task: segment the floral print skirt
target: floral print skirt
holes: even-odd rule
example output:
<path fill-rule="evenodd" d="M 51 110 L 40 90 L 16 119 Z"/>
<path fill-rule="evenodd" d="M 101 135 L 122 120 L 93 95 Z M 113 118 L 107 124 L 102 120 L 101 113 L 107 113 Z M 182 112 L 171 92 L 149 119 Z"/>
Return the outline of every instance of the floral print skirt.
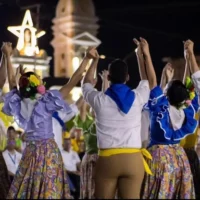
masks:
<path fill-rule="evenodd" d="M 65 169 L 64 171 L 64 166 L 61 154 L 56 143 L 53 138 L 41 141 L 35 141 L 27 143 L 27 145 L 23 153 L 22 159 L 20 163 L 17 171 L 11 186 L 7 199 L 71 199 L 70 191 L 67 180 L 67 175 Z"/>
<path fill-rule="evenodd" d="M 96 154 L 88 154 L 86 153 L 83 158 L 82 160 L 81 167 L 80 190 L 80 199 L 94 199 L 95 188 L 94 175 L 94 171 L 98 157 L 98 155 Z"/>
<path fill-rule="evenodd" d="M 147 160 L 149 166 L 152 171 L 153 175 L 149 175 L 145 174 L 145 176 L 141 192 L 141 198 L 144 199 L 195 199 L 195 194 L 194 187 L 193 178 L 188 159 L 183 148 L 178 145 L 154 145 L 148 149 L 152 156 L 152 160 Z"/>

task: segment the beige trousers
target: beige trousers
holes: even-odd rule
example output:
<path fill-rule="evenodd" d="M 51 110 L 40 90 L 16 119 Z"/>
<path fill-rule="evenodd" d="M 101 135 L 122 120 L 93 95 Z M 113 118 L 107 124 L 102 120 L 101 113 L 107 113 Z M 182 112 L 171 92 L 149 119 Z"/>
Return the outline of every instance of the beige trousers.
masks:
<path fill-rule="evenodd" d="M 96 165 L 95 174 L 95 198 L 100 199 L 114 199 L 117 190 L 118 190 L 118 194 L 120 198 L 125 199 L 140 199 L 140 192 L 141 186 L 144 176 L 144 170 L 143 157 L 141 153 L 135 153 L 127 154 L 129 153 L 119 154 L 107 157 L 99 157 Z"/>

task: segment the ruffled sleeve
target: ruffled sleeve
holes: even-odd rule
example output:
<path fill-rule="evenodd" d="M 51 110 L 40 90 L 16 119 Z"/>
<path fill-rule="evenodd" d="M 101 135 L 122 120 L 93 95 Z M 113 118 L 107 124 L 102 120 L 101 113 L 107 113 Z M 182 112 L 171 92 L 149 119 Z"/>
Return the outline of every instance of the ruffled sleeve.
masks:
<path fill-rule="evenodd" d="M 180 141 L 180 140 L 185 138 L 186 136 L 194 133 L 198 125 L 198 121 L 195 119 L 195 115 L 196 111 L 194 107 L 195 103 L 194 104 L 192 104 L 185 109 L 183 109 L 185 116 L 185 122 L 181 128 L 177 130 L 175 130 L 171 127 L 170 122 L 168 110 L 168 109 L 169 108 L 164 106 L 160 112 L 159 112 L 157 117 L 157 121 L 159 124 L 164 133 L 164 137 L 168 140 L 175 141 Z M 195 102 L 195 100 L 193 101 Z"/>
<path fill-rule="evenodd" d="M 21 110 L 21 98 L 17 90 L 18 89 L 14 89 L 4 95 L 2 98 L 4 103 L 4 105 L 2 109 L 2 112 L 9 116 L 13 116 L 15 120 L 18 124 L 20 127 L 24 127 L 26 123 L 26 121 L 23 117 L 20 112 Z"/>
<path fill-rule="evenodd" d="M 37 128 L 37 124 L 38 124 L 46 119 L 50 118 L 49 117 L 49 115 L 53 115 L 53 113 L 57 111 L 62 111 L 67 113 L 65 114 L 68 114 L 72 112 L 71 108 L 70 107 L 64 100 L 62 97 L 61 93 L 57 90 L 50 90 L 45 93 L 38 101 L 33 112 L 32 118 L 34 122 L 34 124 Z"/>
<path fill-rule="evenodd" d="M 67 112 L 68 111 L 72 112 L 71 111 L 71 110 L 70 106 L 66 103 L 62 97 L 61 93 L 57 90 L 50 90 L 42 97 L 41 101 L 44 106 L 45 104 L 45 108 L 47 112 L 52 113 L 56 111 L 63 110 Z"/>
<path fill-rule="evenodd" d="M 166 97 L 163 93 L 162 89 L 158 86 L 155 87 L 155 88 L 151 90 L 150 94 L 150 98 L 146 106 L 145 106 L 147 110 L 148 108 L 150 112 L 155 111 L 159 111 L 163 106 L 167 106 L 168 108 L 169 104 L 169 103 Z"/>

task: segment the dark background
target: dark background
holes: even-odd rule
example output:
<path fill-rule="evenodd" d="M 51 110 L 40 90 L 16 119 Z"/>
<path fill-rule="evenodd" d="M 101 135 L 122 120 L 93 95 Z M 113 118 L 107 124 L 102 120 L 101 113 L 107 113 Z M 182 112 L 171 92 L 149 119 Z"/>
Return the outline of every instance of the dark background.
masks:
<path fill-rule="evenodd" d="M 163 1 L 121 0 L 93 0 L 96 8 L 96 13 L 100 20 L 99 21 L 100 27 L 98 37 L 102 42 L 102 43 L 98 49 L 99 53 L 107 56 L 107 59 L 101 60 L 99 70 L 106 68 L 109 62 L 114 58 L 126 58 L 129 68 L 131 79 L 129 85 L 134 86 L 138 83 L 139 77 L 136 60 L 133 50 L 135 46 L 132 41 L 133 37 L 137 37 L 141 36 L 146 38 L 150 44 L 150 48 L 154 64 L 158 78 L 159 79 L 164 64 L 161 59 L 164 57 L 183 57 L 183 46 L 182 41 L 191 38 L 195 43 L 195 51 L 198 55 L 200 51 L 200 27 L 199 23 L 200 15 L 200 1 L 196 0 L 180 1 Z M 48 33 L 38 41 L 40 49 L 45 49 L 50 56 L 53 56 L 53 49 L 49 43 L 52 39 L 52 33 L 51 29 L 52 23 L 51 21 L 55 15 L 55 8 L 58 0 L 0 0 L 0 42 L 5 41 L 11 41 L 15 46 L 18 38 L 7 30 L 7 26 L 21 25 L 25 10 L 22 10 L 23 6 L 31 5 L 37 3 L 41 3 L 42 4 L 40 12 L 40 28 L 46 31 Z M 32 17 L 35 25 L 36 22 L 36 16 L 34 16 L 34 10 L 33 8 Z M 53 61 L 51 64 L 51 76 L 53 76 Z"/>

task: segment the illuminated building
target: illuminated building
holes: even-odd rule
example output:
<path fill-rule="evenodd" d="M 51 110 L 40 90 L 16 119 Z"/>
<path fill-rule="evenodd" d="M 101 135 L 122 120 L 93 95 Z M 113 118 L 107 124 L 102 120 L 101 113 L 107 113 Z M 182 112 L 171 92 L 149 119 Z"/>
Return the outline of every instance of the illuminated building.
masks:
<path fill-rule="evenodd" d="M 70 78 L 71 76 L 78 67 L 84 55 L 86 49 L 91 46 L 94 47 L 98 47 L 101 42 L 96 36 L 99 25 L 97 25 L 98 19 L 95 14 L 95 9 L 92 0 L 86 0 L 82 1 L 78 0 L 59 0 L 56 10 L 56 17 L 52 20 L 53 24 L 52 28 L 54 37 L 51 43 L 54 49 L 54 74 L 56 78 L 63 77 Z M 78 87 L 72 91 L 72 99 L 75 100 L 80 97 L 80 88 Z M 57 89 L 61 86 L 56 86 Z"/>

